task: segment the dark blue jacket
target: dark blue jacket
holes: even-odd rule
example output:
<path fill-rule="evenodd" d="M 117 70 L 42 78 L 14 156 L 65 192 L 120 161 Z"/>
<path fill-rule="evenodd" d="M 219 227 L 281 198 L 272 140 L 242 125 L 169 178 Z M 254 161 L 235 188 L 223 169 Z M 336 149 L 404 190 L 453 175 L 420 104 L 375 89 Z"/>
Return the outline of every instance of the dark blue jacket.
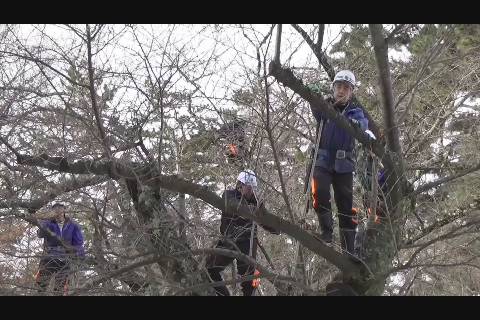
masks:
<path fill-rule="evenodd" d="M 312 112 L 317 121 L 317 131 L 323 118 L 324 120 L 323 129 L 316 161 L 314 165 L 339 173 L 349 173 L 355 171 L 355 163 L 353 153 L 355 143 L 355 139 L 347 132 L 333 121 L 323 117 L 322 113 L 316 110 L 311 107 Z M 339 106 L 334 109 L 350 120 L 355 120 L 363 131 L 368 130 L 368 119 L 364 116 L 363 108 L 359 103 L 351 101 L 341 110 Z M 337 150 L 344 150 L 347 156 L 343 159 L 337 158 Z"/>
<path fill-rule="evenodd" d="M 253 221 L 245 218 L 222 211 L 221 219 L 221 223 L 220 230 L 221 234 L 228 237 L 234 241 L 239 241 L 243 240 L 250 239 L 253 225 Z M 232 190 L 227 190 L 223 193 L 222 198 L 225 202 L 226 199 L 230 201 L 233 200 L 237 200 L 239 201 L 243 198 L 241 193 L 237 188 Z M 247 201 L 245 198 L 241 201 L 248 205 L 257 206 L 257 202 L 255 198 Z M 280 233 L 274 229 L 267 226 L 261 225 L 265 230 L 271 233 L 276 234 Z M 257 236 L 257 228 L 255 228 L 254 233 L 254 238 L 258 237 Z"/>
<path fill-rule="evenodd" d="M 84 242 L 82 233 L 79 225 L 67 217 L 64 222 L 63 228 L 61 231 L 59 226 L 55 220 L 45 220 L 40 223 L 42 227 L 54 233 L 58 238 L 63 240 L 65 244 L 70 245 L 73 249 L 66 249 L 57 238 L 51 235 L 47 232 L 39 229 L 37 233 L 38 237 L 44 238 L 44 249 L 47 256 L 54 258 L 63 258 L 75 256 L 84 257 L 85 255 L 83 244 Z"/>

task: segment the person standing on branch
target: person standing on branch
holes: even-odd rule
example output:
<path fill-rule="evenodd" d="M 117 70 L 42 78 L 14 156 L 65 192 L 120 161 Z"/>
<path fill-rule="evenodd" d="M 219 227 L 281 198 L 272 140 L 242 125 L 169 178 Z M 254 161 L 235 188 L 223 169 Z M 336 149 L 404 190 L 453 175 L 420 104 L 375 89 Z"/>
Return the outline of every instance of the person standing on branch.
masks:
<path fill-rule="evenodd" d="M 257 232 L 256 223 L 249 219 L 223 211 L 222 210 L 220 232 L 223 237 L 216 244 L 214 248 L 225 249 L 237 251 L 256 259 L 257 241 Z M 249 206 L 254 210 L 263 205 L 256 197 L 255 189 L 257 185 L 256 175 L 250 170 L 246 170 L 239 173 L 237 180 L 235 189 L 227 190 L 223 193 L 222 198 L 226 203 L 233 200 Z M 218 254 L 212 254 L 207 258 L 206 265 L 209 274 L 212 281 L 217 282 L 223 281 L 221 273 L 227 266 L 233 262 L 234 258 L 225 256 Z M 237 260 L 237 270 L 239 275 L 244 276 L 250 276 L 254 275 L 255 271 L 254 267 L 240 260 Z M 248 280 L 241 283 L 242 291 L 244 296 L 253 296 L 256 285 L 252 280 Z M 224 296 L 230 296 L 230 292 L 224 284 L 214 286 L 217 295 Z M 263 228 L 273 234 L 279 234 L 279 232 L 267 226 L 262 225 Z"/>
<path fill-rule="evenodd" d="M 60 203 L 55 203 L 52 207 L 52 211 L 47 215 L 46 219 L 40 222 L 41 227 L 37 232 L 38 237 L 44 239 L 44 254 L 39 263 L 39 269 L 36 276 L 36 282 L 39 292 L 45 292 L 52 277 L 55 279 L 54 291 L 61 294 L 62 289 L 66 290 L 71 261 L 77 258 L 84 258 L 85 256 L 83 236 L 79 225 L 70 218 L 66 216 L 66 206 Z"/>
<path fill-rule="evenodd" d="M 317 158 L 313 160 L 314 170 L 311 184 L 313 207 L 319 219 L 320 239 L 330 245 L 333 241 L 333 220 L 331 204 L 330 186 L 333 186 L 335 200 L 338 211 L 340 242 L 343 250 L 353 255 L 355 238 L 356 226 L 352 219 L 353 191 L 353 174 L 355 170 L 354 149 L 355 140 L 352 136 L 333 121 L 325 117 L 321 111 L 311 105 L 311 110 L 317 122 L 317 134 L 321 134 L 317 154 Z M 332 84 L 333 98 L 327 98 L 328 102 L 333 104 L 333 109 L 346 118 L 354 125 L 358 126 L 364 131 L 368 129 L 368 121 L 364 114 L 362 106 L 352 98 L 355 86 L 355 76 L 350 70 L 342 70 L 336 74 Z"/>

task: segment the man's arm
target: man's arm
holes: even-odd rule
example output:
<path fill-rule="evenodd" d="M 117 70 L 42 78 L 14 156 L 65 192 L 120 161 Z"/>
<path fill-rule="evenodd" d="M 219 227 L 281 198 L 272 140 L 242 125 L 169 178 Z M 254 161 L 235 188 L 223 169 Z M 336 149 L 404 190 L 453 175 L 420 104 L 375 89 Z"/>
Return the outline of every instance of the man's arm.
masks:
<path fill-rule="evenodd" d="M 313 116 L 314 116 L 318 123 L 320 123 L 322 120 L 322 115 L 321 111 L 316 108 L 314 108 L 310 103 L 310 108 Z"/>
<path fill-rule="evenodd" d="M 368 128 L 368 120 L 365 116 L 363 111 L 359 106 L 352 115 L 352 119 L 351 117 L 352 122 L 359 126 L 364 131 L 366 131 Z"/>
<path fill-rule="evenodd" d="M 45 221 L 41 221 L 40 223 L 41 229 L 40 227 L 37 231 L 37 236 L 40 238 L 44 238 L 48 236 L 49 235 L 47 229 L 48 231 L 48 227 L 46 222 Z"/>
<path fill-rule="evenodd" d="M 220 233 L 223 235 L 225 235 L 226 230 L 228 226 L 228 222 L 226 218 L 226 215 L 224 210 L 222 210 L 221 215 Z M 227 195 L 227 191 L 224 191 L 222 195 L 222 200 L 226 205 Z"/>

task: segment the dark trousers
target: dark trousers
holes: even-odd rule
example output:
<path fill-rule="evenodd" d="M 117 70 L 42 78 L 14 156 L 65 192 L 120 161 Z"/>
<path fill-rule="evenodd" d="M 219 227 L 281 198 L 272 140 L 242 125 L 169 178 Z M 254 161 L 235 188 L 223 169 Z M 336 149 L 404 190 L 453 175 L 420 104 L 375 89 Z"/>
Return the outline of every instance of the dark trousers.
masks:
<path fill-rule="evenodd" d="M 318 216 L 323 238 L 331 239 L 333 235 L 333 220 L 331 204 L 330 186 L 333 186 L 335 201 L 338 211 L 338 215 L 341 243 L 342 248 L 347 250 L 349 253 L 353 253 L 356 226 L 352 219 L 353 191 L 353 173 L 337 173 L 318 166 L 316 166 L 314 170 L 312 185 L 312 190 L 313 206 Z"/>
<path fill-rule="evenodd" d="M 39 269 L 36 278 L 36 282 L 39 287 L 39 292 L 44 292 L 47 288 L 50 281 L 53 276 L 55 280 L 54 291 L 63 293 L 63 289 L 65 288 L 67 282 L 68 276 L 69 267 L 68 263 L 64 260 L 51 258 L 52 257 L 43 257 L 40 261 L 39 265 Z"/>
<path fill-rule="evenodd" d="M 234 258 L 216 254 L 212 254 L 207 259 L 206 266 L 212 281 L 216 282 L 223 281 L 221 273 L 227 266 L 233 262 Z M 240 276 L 249 276 L 254 274 L 254 267 L 242 261 L 237 260 L 237 271 Z M 250 239 L 235 240 L 235 244 L 242 253 L 249 256 L 250 246 Z M 252 285 L 252 280 L 251 280 L 241 282 L 242 291 L 244 296 L 252 296 L 255 289 Z M 238 250 L 230 241 L 221 239 L 217 242 L 214 248 L 225 249 L 236 251 Z M 225 285 L 219 285 L 214 287 L 218 296 L 230 296 L 230 292 Z M 252 255 L 254 259 L 256 255 L 256 238 L 253 242 Z"/>

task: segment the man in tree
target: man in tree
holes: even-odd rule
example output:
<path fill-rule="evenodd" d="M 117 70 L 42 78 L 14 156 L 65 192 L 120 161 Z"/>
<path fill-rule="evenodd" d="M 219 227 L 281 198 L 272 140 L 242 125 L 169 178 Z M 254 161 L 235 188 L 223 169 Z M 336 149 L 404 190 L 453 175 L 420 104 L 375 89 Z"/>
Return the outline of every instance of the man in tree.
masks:
<path fill-rule="evenodd" d="M 54 277 L 55 281 L 54 291 L 58 293 L 61 292 L 62 288 L 66 288 L 71 260 L 78 257 L 83 258 L 85 255 L 83 245 L 83 236 L 79 225 L 70 218 L 65 216 L 66 210 L 66 206 L 60 203 L 55 203 L 52 207 L 52 212 L 46 216 L 48 218 L 40 223 L 41 228 L 37 232 L 38 237 L 44 238 L 44 255 L 41 259 L 39 265 L 39 270 L 36 277 L 36 282 L 39 287 L 39 292 L 45 292 L 52 277 Z"/>
<path fill-rule="evenodd" d="M 238 251 L 255 259 L 257 246 L 257 231 L 256 224 L 251 220 L 222 211 L 220 231 L 224 237 L 216 243 L 215 248 Z M 225 202 L 238 201 L 242 204 L 248 205 L 253 211 L 264 204 L 259 202 L 256 196 L 255 189 L 257 186 L 256 175 L 250 170 L 245 170 L 240 173 L 237 179 L 236 188 L 231 190 L 226 190 L 222 196 Z M 234 258 L 228 257 L 217 254 L 213 254 L 207 258 L 206 266 L 209 274 L 213 282 L 223 281 L 221 273 L 226 267 L 233 262 Z M 246 276 L 250 276 L 254 274 L 254 267 L 240 260 L 237 260 L 237 270 L 239 275 Z M 248 280 L 241 283 L 243 296 L 252 296 L 255 290 L 252 280 Z M 226 296 L 230 295 L 229 291 L 225 285 L 217 285 L 215 288 L 217 295 Z M 266 230 L 274 234 L 280 234 L 275 230 L 266 226 L 261 226 Z"/>
<path fill-rule="evenodd" d="M 321 137 L 316 158 L 314 162 L 314 169 L 311 190 L 312 190 L 313 206 L 319 219 L 320 239 L 329 244 L 333 242 L 333 221 L 331 204 L 330 185 L 333 185 L 335 200 L 339 215 L 340 241 L 342 249 L 350 254 L 354 254 L 355 229 L 356 227 L 352 219 L 353 185 L 353 173 L 355 169 L 355 164 L 353 152 L 355 142 L 354 138 L 332 121 L 324 117 L 322 113 L 311 105 L 311 110 L 317 122 L 317 131 L 322 128 Z M 362 106 L 352 99 L 355 86 L 355 76 L 350 70 L 342 70 L 337 73 L 332 84 L 333 90 L 333 97 L 326 100 L 333 104 L 333 108 L 340 114 L 348 119 L 353 125 L 360 126 L 362 130 L 368 130 L 368 121 L 364 114 Z"/>
<path fill-rule="evenodd" d="M 227 123 L 226 123 L 219 129 L 217 133 L 221 139 L 225 140 L 226 146 L 225 155 L 229 163 L 239 163 L 241 164 L 244 159 L 245 155 L 245 143 L 246 145 L 245 136 L 245 121 L 236 119 L 232 121 Z"/>

